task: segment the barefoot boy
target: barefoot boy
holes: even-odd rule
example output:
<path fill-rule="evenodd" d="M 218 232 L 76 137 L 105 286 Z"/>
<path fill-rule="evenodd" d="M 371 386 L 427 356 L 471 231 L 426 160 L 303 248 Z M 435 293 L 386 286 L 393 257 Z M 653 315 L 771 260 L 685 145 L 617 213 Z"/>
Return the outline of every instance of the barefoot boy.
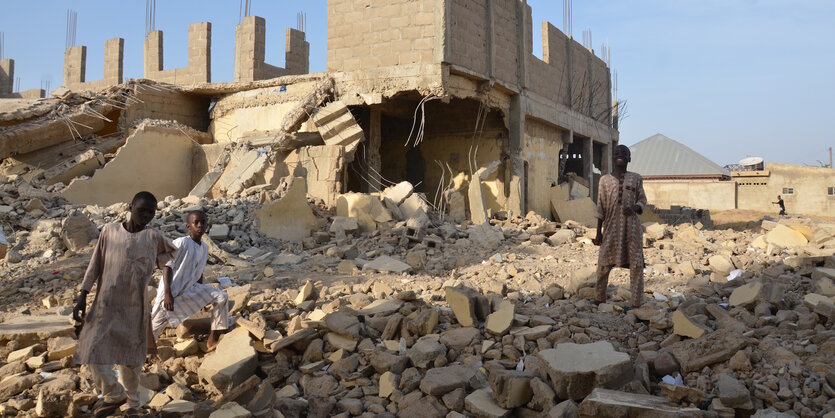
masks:
<path fill-rule="evenodd" d="M 78 321 L 84 320 L 74 360 L 78 364 L 88 364 L 94 384 L 104 400 L 94 411 L 94 417 L 104 417 L 116 411 L 126 400 L 130 408 L 139 408 L 139 375 L 147 353 L 150 315 L 146 289 L 156 265 L 161 266 L 170 260 L 176 250 L 160 231 L 146 227 L 155 215 L 157 200 L 150 192 L 139 192 L 132 200 L 130 206 L 130 220 L 123 223 L 112 223 L 103 227 L 84 278 L 73 311 L 73 317 Z M 97 292 L 86 319 L 86 297 L 95 282 Z M 114 365 L 118 368 L 120 385 L 113 371 Z"/>
<path fill-rule="evenodd" d="M 158 338 L 167 325 L 175 327 L 205 306 L 213 304 L 213 320 L 209 337 L 207 341 L 207 347 L 212 348 L 217 344 L 220 331 L 228 328 L 228 312 L 227 297 L 225 292 L 209 285 L 203 284 L 203 273 L 208 257 L 208 245 L 201 241 L 208 225 L 206 213 L 199 211 L 192 211 L 187 214 L 187 227 L 189 235 L 174 240 L 174 244 L 178 249 L 175 259 L 167 264 L 163 271 L 163 279 L 158 289 L 152 313 L 152 323 L 154 338 Z"/>
<path fill-rule="evenodd" d="M 596 299 L 598 303 L 605 302 L 609 275 L 613 267 L 630 268 L 630 277 L 631 305 L 636 308 L 642 304 L 644 283 L 643 277 L 644 259 L 642 249 L 642 224 L 639 216 L 647 202 L 640 174 L 626 171 L 627 165 L 631 160 L 630 149 L 623 145 L 618 145 L 613 151 L 613 173 L 602 176 L 599 183 L 596 218 L 598 218 L 597 233 L 593 243 L 600 246 L 597 272 Z"/>

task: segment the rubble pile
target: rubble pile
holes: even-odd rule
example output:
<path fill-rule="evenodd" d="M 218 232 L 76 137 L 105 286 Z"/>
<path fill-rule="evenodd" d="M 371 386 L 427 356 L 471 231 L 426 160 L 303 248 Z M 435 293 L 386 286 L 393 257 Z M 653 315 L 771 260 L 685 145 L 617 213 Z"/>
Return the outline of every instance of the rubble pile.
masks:
<path fill-rule="evenodd" d="M 629 298 L 627 272 L 613 273 L 608 303 L 593 304 L 596 250 L 589 240 L 594 231 L 572 222 L 552 223 L 532 213 L 523 218 L 498 213 L 482 225 L 447 223 L 405 182 L 377 194 L 346 194 L 330 212 L 322 202 L 304 200 L 314 219 L 310 235 L 297 242 L 273 239 L 260 232 L 258 209 L 293 196 L 294 179 L 288 177 L 277 190 L 251 189 L 232 199 L 165 198 L 152 225 L 172 237 L 185 235 L 184 212 L 198 208 L 206 210 L 212 225 L 207 235 L 211 250 L 210 282 L 232 281 L 226 289 L 236 322 L 214 351 L 207 352 L 204 340 L 211 318 L 203 311 L 160 339 L 158 356 L 145 363 L 141 380 L 143 405 L 166 416 L 225 417 L 307 416 L 492 417 L 521 416 L 820 416 L 835 409 L 835 332 L 831 329 L 835 318 L 835 225 L 798 220 L 764 221 L 760 231 L 707 230 L 699 225 L 645 225 L 646 303 L 637 310 L 624 309 Z M 96 400 L 88 371 L 71 364 L 76 339 L 69 316 L 74 295 L 100 227 L 125 216 L 125 204 L 106 207 L 75 205 L 10 175 L 0 187 L 0 223 L 8 243 L 2 273 L 3 322 L 0 326 L 0 410 L 7 415 L 62 416 L 87 414 Z"/>

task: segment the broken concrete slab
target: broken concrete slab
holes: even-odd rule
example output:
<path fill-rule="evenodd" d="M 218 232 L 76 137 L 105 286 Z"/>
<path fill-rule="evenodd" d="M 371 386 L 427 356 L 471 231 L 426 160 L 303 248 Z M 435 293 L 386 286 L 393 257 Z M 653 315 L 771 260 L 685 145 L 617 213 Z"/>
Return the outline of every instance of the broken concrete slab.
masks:
<path fill-rule="evenodd" d="M 625 383 L 631 378 L 632 367 L 631 360 L 628 354 L 615 351 L 611 343 L 604 341 L 599 341 L 594 343 L 586 344 L 562 343 L 551 349 L 541 351 L 536 355 L 545 362 L 547 372 L 551 379 L 555 393 L 562 399 L 580 400 L 587 396 L 594 388 L 614 386 Z"/>
<path fill-rule="evenodd" d="M 591 227 L 595 226 L 597 221 L 595 217 L 596 209 L 596 205 L 588 195 L 587 191 L 584 197 L 576 198 L 572 198 L 571 193 L 571 187 L 569 183 L 564 183 L 550 188 L 550 207 L 551 213 L 556 221 L 561 222 L 574 221 L 587 227 Z"/>
<path fill-rule="evenodd" d="M 57 336 L 49 339 L 47 345 L 48 361 L 60 360 L 66 357 L 71 356 L 75 353 L 78 343 L 76 339 L 68 336 Z"/>
<path fill-rule="evenodd" d="M 259 230 L 267 236 L 277 239 L 298 242 L 310 236 L 311 232 L 317 225 L 317 220 L 307 201 L 306 185 L 303 178 L 295 177 L 291 183 L 285 195 L 279 200 L 264 204 L 262 208 L 256 211 Z"/>
<path fill-rule="evenodd" d="M 252 150 L 240 149 L 233 153 L 229 163 L 218 179 L 215 185 L 219 192 L 228 196 L 233 196 L 238 194 L 245 189 L 253 185 L 256 179 L 266 168 L 269 163 L 268 154 L 265 149 L 254 149 Z"/>
<path fill-rule="evenodd" d="M 496 311 L 489 315 L 488 314 L 487 320 L 484 328 L 489 332 L 496 335 L 504 335 L 510 328 L 513 322 L 514 317 L 515 305 L 511 301 L 504 300 L 499 305 Z"/>
<path fill-rule="evenodd" d="M 440 356 L 446 355 L 446 347 L 437 341 L 431 338 L 423 337 L 416 342 L 406 353 L 414 366 L 416 367 L 425 369 L 428 365 L 433 364 L 437 357 Z"/>
<path fill-rule="evenodd" d="M 760 301 L 763 288 L 763 284 L 759 281 L 754 281 L 738 287 L 732 292 L 729 298 L 729 305 L 733 307 L 738 306 L 747 308 L 751 307 Z"/>
<path fill-rule="evenodd" d="M 319 109 L 312 117 L 313 122 L 320 134 L 326 145 L 340 145 L 346 147 L 346 151 L 351 155 L 359 143 L 365 140 L 364 134 L 362 128 L 357 124 L 356 120 L 344 102 L 338 100 L 329 103 L 325 106 Z"/>
<path fill-rule="evenodd" d="M 486 298 L 475 290 L 460 286 L 458 287 L 445 287 L 445 299 L 454 312 L 456 318 L 461 325 L 465 327 L 472 327 L 477 325 L 477 321 L 486 319 L 489 312 L 489 303 Z"/>
<path fill-rule="evenodd" d="M 681 341 L 672 344 L 669 348 L 680 366 L 682 372 L 687 373 L 700 370 L 704 367 L 727 360 L 747 344 L 742 334 L 734 330 L 720 328 L 697 339 Z"/>
<path fill-rule="evenodd" d="M 362 269 L 364 271 L 371 271 L 400 274 L 412 270 L 412 268 L 409 264 L 386 255 L 383 255 L 365 264 Z"/>
<path fill-rule="evenodd" d="M 585 417 L 617 418 L 624 417 L 666 417 L 695 418 L 703 416 L 703 412 L 697 408 L 683 408 L 670 404 L 666 398 L 650 395 L 636 394 L 605 389 L 597 388 L 580 404 L 579 409 L 580 416 Z"/>
<path fill-rule="evenodd" d="M 74 327 L 70 317 L 58 315 L 43 315 L 41 316 L 21 316 L 10 319 L 0 324 L 0 343 L 4 343 L 11 340 L 15 340 L 22 345 L 30 344 L 39 341 L 44 341 L 54 337 L 63 336 L 70 336 L 74 335 Z"/>
<path fill-rule="evenodd" d="M 71 251 L 77 252 L 85 248 L 98 237 L 98 230 L 95 225 L 87 216 L 80 212 L 74 212 L 67 217 L 62 221 L 61 237 L 66 247 Z"/>
<path fill-rule="evenodd" d="M 500 161 L 496 160 L 484 167 L 479 168 L 473 176 L 468 187 L 468 197 L 472 223 L 476 225 L 487 223 L 489 219 L 488 216 L 482 181 L 487 179 L 490 175 L 498 169 Z"/>
<path fill-rule="evenodd" d="M 489 383 L 493 393 L 493 398 L 500 407 L 506 409 L 513 409 L 527 404 L 532 399 L 533 393 L 531 386 L 531 379 L 535 376 L 531 373 L 513 370 L 495 370 L 490 374 Z"/>
<path fill-rule="evenodd" d="M 186 196 L 193 187 L 192 179 L 195 174 L 194 154 L 201 146 L 178 128 L 148 125 L 140 125 L 127 139 L 126 144 L 119 149 L 115 157 L 101 169 L 96 171 L 91 178 L 76 178 L 61 192 L 62 196 L 73 203 L 107 206 L 118 203 L 130 201 L 137 190 L 146 190 L 159 197 L 172 195 L 179 197 Z"/>
<path fill-rule="evenodd" d="M 225 335 L 218 344 L 215 351 L 207 356 L 198 369 L 198 377 L 200 381 L 211 384 L 217 391 L 221 392 L 230 390 L 251 376 L 257 365 L 257 353 L 252 344 L 249 333 L 246 329 L 238 328 Z"/>
<path fill-rule="evenodd" d="M 730 258 L 721 254 L 717 254 L 710 257 L 708 261 L 710 268 L 715 272 L 719 274 L 727 276 L 731 271 L 735 269 L 734 265 Z"/>
<path fill-rule="evenodd" d="M 406 199 L 412 195 L 414 189 L 412 184 L 407 181 L 403 181 L 395 185 L 385 188 L 382 193 L 383 197 L 392 201 L 396 206 L 400 206 Z"/>
<path fill-rule="evenodd" d="M 510 416 L 511 411 L 500 407 L 494 400 L 488 391 L 484 389 L 479 389 L 468 395 L 465 399 L 465 406 L 466 410 L 478 418 L 502 418 Z"/>
<path fill-rule="evenodd" d="M 475 373 L 475 370 L 462 365 L 451 365 L 453 366 L 439 367 L 429 369 L 424 376 L 419 386 L 421 391 L 428 395 L 436 396 L 440 396 L 459 388 L 467 388 L 468 383 Z"/>
<path fill-rule="evenodd" d="M 801 233 L 785 225 L 778 223 L 774 228 L 765 235 L 766 242 L 770 244 L 776 245 L 782 248 L 788 248 L 792 247 L 803 246 L 808 243 L 808 239 Z"/>
<path fill-rule="evenodd" d="M 356 219 L 361 232 L 374 232 L 377 228 L 377 224 L 392 221 L 390 214 L 385 208 L 378 197 L 366 194 L 358 193 L 346 193 L 338 196 L 336 200 L 336 215 L 344 217 L 352 217 Z"/>
<path fill-rule="evenodd" d="M 403 301 L 392 299 L 378 299 L 363 307 L 359 312 L 361 315 L 380 315 L 384 316 L 389 315 L 399 310 L 403 306 Z"/>
<path fill-rule="evenodd" d="M 707 332 L 711 332 L 711 330 L 706 326 L 693 320 L 689 317 L 680 309 L 678 309 L 673 314 L 672 318 L 674 334 L 691 338 L 699 338 Z"/>
<path fill-rule="evenodd" d="M 571 293 L 577 294 L 581 288 L 589 287 L 593 287 L 596 285 L 597 277 L 597 270 L 596 266 L 587 266 L 574 271 L 568 284 L 565 289 Z"/>

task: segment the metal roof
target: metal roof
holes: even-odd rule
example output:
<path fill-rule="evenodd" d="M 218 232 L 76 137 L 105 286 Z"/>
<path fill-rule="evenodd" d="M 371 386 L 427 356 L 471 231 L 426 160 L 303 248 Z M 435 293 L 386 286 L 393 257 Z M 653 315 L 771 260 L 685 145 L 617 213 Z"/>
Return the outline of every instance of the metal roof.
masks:
<path fill-rule="evenodd" d="M 730 175 L 727 170 L 690 148 L 661 134 L 656 134 L 630 146 L 631 161 L 627 169 L 647 177 L 720 177 Z"/>

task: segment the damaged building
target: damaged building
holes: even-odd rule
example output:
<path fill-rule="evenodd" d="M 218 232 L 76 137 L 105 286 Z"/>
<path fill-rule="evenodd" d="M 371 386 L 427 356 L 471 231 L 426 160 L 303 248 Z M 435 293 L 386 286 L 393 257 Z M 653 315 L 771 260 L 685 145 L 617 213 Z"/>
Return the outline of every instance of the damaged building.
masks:
<path fill-rule="evenodd" d="M 559 220 L 561 211 L 576 220 L 589 211 L 599 175 L 610 171 L 612 148 L 619 140 L 612 109 L 610 71 L 605 61 L 546 21 L 542 25 L 542 60 L 533 54 L 532 9 L 523 1 L 497 2 L 452 0 L 373 3 L 356 0 L 329 0 L 326 72 L 309 74 L 309 45 L 302 30 L 287 29 L 285 68 L 265 63 L 266 35 L 264 18 L 248 15 L 235 31 L 234 83 L 211 83 L 211 36 L 211 22 L 190 24 L 188 34 L 188 66 L 167 70 L 162 62 L 163 32 L 150 31 L 144 42 L 144 78 L 123 82 L 124 40 L 115 37 L 105 43 L 104 79 L 86 81 L 86 46 L 73 46 L 65 52 L 64 85 L 48 99 L 0 104 L 0 155 L 3 175 L 15 175 L 55 190 L 72 203 L 104 205 L 127 201 L 137 189 L 146 189 L 160 196 L 213 198 L 249 195 L 274 188 L 290 177 L 303 178 L 307 196 L 337 210 L 339 197 L 353 192 L 375 193 L 407 180 L 421 195 L 421 204 L 457 219 L 483 223 L 498 212 L 520 217 L 530 211 Z M 561 182 L 557 164 L 562 150 L 569 182 Z"/>

